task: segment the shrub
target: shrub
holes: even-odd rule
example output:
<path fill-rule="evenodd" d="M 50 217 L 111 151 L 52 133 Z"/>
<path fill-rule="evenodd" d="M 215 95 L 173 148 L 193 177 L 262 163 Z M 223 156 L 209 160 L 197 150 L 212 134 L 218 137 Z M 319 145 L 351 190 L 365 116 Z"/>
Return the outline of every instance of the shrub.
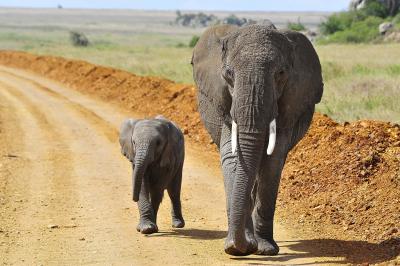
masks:
<path fill-rule="evenodd" d="M 222 20 L 223 25 L 224 24 L 228 24 L 233 25 L 242 26 L 248 23 L 255 23 L 255 21 L 251 19 L 244 18 L 240 18 L 233 14 L 231 14 L 231 15 Z"/>
<path fill-rule="evenodd" d="M 175 12 L 177 16 L 175 22 L 176 24 L 187 27 L 205 27 L 219 23 L 218 22 L 218 19 L 214 14 L 208 15 L 201 12 L 196 14 L 194 13 L 182 14 L 179 10 Z"/>
<path fill-rule="evenodd" d="M 189 43 L 189 47 L 193 48 L 195 47 L 197 43 L 200 38 L 200 37 L 196 35 L 194 36 L 193 36 Z"/>
<path fill-rule="evenodd" d="M 175 47 L 178 48 L 182 48 L 186 47 L 186 45 L 182 43 L 178 43 L 178 45 L 177 43 Z"/>
<path fill-rule="evenodd" d="M 399 27 L 400 27 L 400 13 L 398 13 L 393 19 L 392 23 Z"/>
<path fill-rule="evenodd" d="M 365 7 L 364 7 L 358 12 L 361 12 L 365 14 L 367 16 L 373 16 L 383 18 L 385 18 L 389 16 L 389 9 L 383 4 L 377 0 L 368 0 L 366 3 Z"/>
<path fill-rule="evenodd" d="M 378 0 L 368 0 L 363 8 L 346 12 L 342 12 L 334 14 L 328 17 L 326 21 L 319 26 L 321 34 L 327 36 L 319 41 L 322 43 L 337 42 L 344 43 L 348 42 L 352 43 L 369 42 L 379 37 L 379 33 L 378 28 L 380 23 L 384 22 L 384 18 L 389 17 L 389 11 L 387 7 Z"/>
<path fill-rule="evenodd" d="M 73 31 L 71 32 L 70 33 L 70 37 L 71 41 L 74 46 L 85 47 L 89 45 L 89 41 L 88 38 L 82 33 Z"/>
<path fill-rule="evenodd" d="M 340 31 L 337 31 L 333 34 L 329 36 L 324 40 L 321 40 L 322 43 L 328 43 L 332 42 L 337 43 L 355 43 L 370 42 L 379 37 L 379 33 L 378 29 L 379 25 L 383 22 L 383 18 L 373 17 L 369 17 L 362 21 L 358 21 L 353 23 L 350 27 Z"/>
<path fill-rule="evenodd" d="M 288 21 L 287 28 L 294 31 L 305 31 L 306 29 L 306 28 L 300 21 L 300 19 L 298 19 L 297 23 L 289 22 Z"/>
<path fill-rule="evenodd" d="M 364 14 L 362 14 L 357 11 L 351 11 L 349 12 L 343 12 L 334 14 L 327 18 L 327 20 L 320 25 L 320 32 L 325 35 L 329 35 L 339 31 L 342 31 L 351 27 L 351 26 L 354 22 L 363 20 L 365 18 Z"/>

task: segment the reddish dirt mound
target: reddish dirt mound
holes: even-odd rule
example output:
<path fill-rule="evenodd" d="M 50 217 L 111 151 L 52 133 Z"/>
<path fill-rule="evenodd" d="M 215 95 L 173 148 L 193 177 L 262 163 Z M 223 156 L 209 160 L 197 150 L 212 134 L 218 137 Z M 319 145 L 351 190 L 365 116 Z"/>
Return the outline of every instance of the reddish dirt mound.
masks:
<path fill-rule="evenodd" d="M 283 175 L 280 198 L 280 206 L 289 206 L 290 214 L 294 216 L 300 224 L 306 223 L 324 233 L 349 239 L 366 240 L 378 242 L 400 236 L 400 126 L 384 122 L 370 121 L 361 121 L 349 124 L 340 125 L 327 117 L 317 114 L 314 118 L 313 125 L 306 137 L 295 148 L 289 156 Z M 330 225 L 329 230 L 325 230 L 322 225 Z"/>
<path fill-rule="evenodd" d="M 4 51 L 0 53 L 0 62 L 5 65 L 28 70 L 61 82 L 81 92 L 99 97 L 106 101 L 113 102 L 124 108 L 127 108 L 144 116 L 153 116 L 158 114 L 162 114 L 178 123 L 189 138 L 193 141 L 203 143 L 210 143 L 211 139 L 200 123 L 200 117 L 197 112 L 195 88 L 191 85 L 178 84 L 166 79 L 155 77 L 148 77 L 138 76 L 124 71 L 91 64 L 83 61 L 73 60 L 68 60 L 60 57 L 44 56 L 38 56 L 22 52 L 10 52 Z"/>
<path fill-rule="evenodd" d="M 400 129 L 398 125 L 374 121 L 362 121 L 341 125 L 324 116 L 317 114 L 314 118 L 313 125 L 308 134 L 291 153 L 284 171 L 279 201 L 282 218 L 288 221 L 295 221 L 301 227 L 308 225 L 314 228 L 315 236 L 362 240 L 377 242 L 385 241 L 395 257 L 400 251 L 400 141 Z M 39 56 L 18 52 L 0 52 L 0 63 L 32 71 L 64 83 L 75 89 L 111 102 L 148 116 L 161 113 L 175 121 L 183 128 L 185 133 L 191 140 L 204 145 L 211 145 L 210 138 L 201 124 L 196 105 L 195 87 L 188 85 L 177 84 L 171 81 L 155 77 L 142 77 L 126 72 L 83 62 L 48 56 Z"/>

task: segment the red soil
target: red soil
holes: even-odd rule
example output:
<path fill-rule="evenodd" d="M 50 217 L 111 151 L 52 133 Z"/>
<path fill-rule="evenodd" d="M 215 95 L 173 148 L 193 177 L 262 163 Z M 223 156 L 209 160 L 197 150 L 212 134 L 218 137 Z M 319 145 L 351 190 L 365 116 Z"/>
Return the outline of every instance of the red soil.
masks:
<path fill-rule="evenodd" d="M 304 228 L 312 227 L 316 236 L 334 237 L 342 239 L 365 240 L 376 243 L 382 242 L 388 245 L 396 257 L 400 251 L 400 126 L 391 123 L 375 121 L 360 121 L 341 125 L 322 115 L 316 114 L 311 128 L 306 136 L 289 155 L 282 179 L 278 205 L 281 218 Z M 183 130 L 188 139 L 203 146 L 211 147 L 211 140 L 200 121 L 196 105 L 196 89 L 191 85 L 177 84 L 171 81 L 156 77 L 142 77 L 123 71 L 91 64 L 86 62 L 48 56 L 37 56 L 20 52 L 0 52 L 0 63 L 6 65 L 28 70 L 61 82 L 77 90 L 116 104 L 147 116 L 162 114 L 176 122 Z"/>

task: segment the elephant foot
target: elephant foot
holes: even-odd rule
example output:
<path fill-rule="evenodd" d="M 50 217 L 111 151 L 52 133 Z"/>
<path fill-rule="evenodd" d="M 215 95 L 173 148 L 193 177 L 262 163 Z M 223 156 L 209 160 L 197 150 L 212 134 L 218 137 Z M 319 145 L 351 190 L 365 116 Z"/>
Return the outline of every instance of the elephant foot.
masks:
<path fill-rule="evenodd" d="M 272 239 L 273 240 L 268 240 L 257 237 L 258 248 L 255 254 L 259 255 L 274 256 L 278 254 L 279 252 L 279 247 L 276 242 Z"/>
<path fill-rule="evenodd" d="M 246 256 L 252 254 L 254 254 L 257 250 L 257 246 L 258 248 L 257 242 L 253 235 L 251 234 L 246 233 L 246 238 L 245 236 L 244 240 L 238 241 L 229 235 L 228 236 L 225 243 L 225 252 L 230 255 L 235 256 Z"/>
<path fill-rule="evenodd" d="M 175 228 L 183 228 L 185 226 L 185 222 L 183 218 L 173 218 L 172 221 L 172 227 Z"/>
<path fill-rule="evenodd" d="M 150 221 L 140 221 L 136 229 L 137 229 L 137 231 L 143 234 L 151 234 L 156 233 L 158 232 L 158 228 L 156 224 Z"/>

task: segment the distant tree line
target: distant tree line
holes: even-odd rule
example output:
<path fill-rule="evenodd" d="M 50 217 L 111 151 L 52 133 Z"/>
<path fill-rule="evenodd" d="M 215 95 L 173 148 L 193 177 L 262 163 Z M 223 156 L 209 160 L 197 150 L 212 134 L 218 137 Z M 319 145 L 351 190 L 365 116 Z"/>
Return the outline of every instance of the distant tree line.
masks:
<path fill-rule="evenodd" d="M 202 12 L 196 13 L 191 13 L 183 14 L 178 10 L 176 13 L 176 18 L 175 23 L 181 26 L 188 27 L 206 27 L 219 24 L 228 24 L 241 26 L 247 23 L 253 23 L 256 21 L 246 18 L 240 18 L 233 14 L 227 17 L 220 19 L 216 16 L 212 14 L 208 15 Z"/>

